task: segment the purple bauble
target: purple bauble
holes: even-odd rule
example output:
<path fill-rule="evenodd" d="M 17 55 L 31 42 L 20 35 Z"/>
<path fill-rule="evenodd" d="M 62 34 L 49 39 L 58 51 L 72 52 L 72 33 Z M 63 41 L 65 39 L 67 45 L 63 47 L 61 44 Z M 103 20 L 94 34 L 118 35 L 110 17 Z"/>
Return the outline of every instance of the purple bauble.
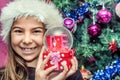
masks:
<path fill-rule="evenodd" d="M 99 36 L 101 34 L 101 30 L 102 30 L 100 26 L 97 24 L 91 24 L 88 28 L 88 33 L 90 36 L 90 37 L 94 38 Z"/>
<path fill-rule="evenodd" d="M 106 9 L 102 9 L 100 10 L 99 10 L 96 17 L 99 24 L 100 23 L 105 24 L 109 22 L 110 22 L 112 15 L 110 11 Z"/>
<path fill-rule="evenodd" d="M 76 26 L 75 21 L 71 18 L 65 18 L 64 21 L 64 26 L 71 31 L 75 31 L 74 30 Z"/>

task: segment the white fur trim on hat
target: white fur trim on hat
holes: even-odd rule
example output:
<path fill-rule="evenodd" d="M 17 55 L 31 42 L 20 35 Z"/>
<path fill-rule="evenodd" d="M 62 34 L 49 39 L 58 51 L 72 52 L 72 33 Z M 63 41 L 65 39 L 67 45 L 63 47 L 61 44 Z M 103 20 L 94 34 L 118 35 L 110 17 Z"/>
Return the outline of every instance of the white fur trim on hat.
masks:
<path fill-rule="evenodd" d="M 21 16 L 35 16 L 35 17 L 46 25 L 46 29 L 48 29 L 50 27 L 56 27 L 63 26 L 63 19 L 58 10 L 53 3 L 45 3 L 44 1 L 36 0 L 15 0 L 17 1 L 10 2 L 7 6 L 3 8 L 1 12 L 2 12 L 1 15 L 0 20 L 2 24 L 2 30 L 1 35 L 3 36 L 3 40 L 6 41 L 7 41 L 9 32 L 10 32 L 10 30 L 14 20 L 15 19 Z"/>

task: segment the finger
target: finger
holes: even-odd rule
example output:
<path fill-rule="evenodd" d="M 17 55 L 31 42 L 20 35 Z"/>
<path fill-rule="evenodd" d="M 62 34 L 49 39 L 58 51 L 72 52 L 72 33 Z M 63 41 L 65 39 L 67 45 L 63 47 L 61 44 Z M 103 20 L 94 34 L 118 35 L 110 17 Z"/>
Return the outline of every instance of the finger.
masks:
<path fill-rule="evenodd" d="M 57 75 L 54 79 L 56 80 L 60 79 L 58 80 L 66 80 L 67 77 L 66 76 L 67 72 L 68 74 L 68 69 L 66 64 L 67 63 L 63 61 L 62 64 L 62 65 L 64 69 L 62 72 Z"/>
<path fill-rule="evenodd" d="M 45 74 L 48 75 L 53 71 L 55 70 L 56 66 L 51 66 L 53 67 L 48 68 L 45 70 Z"/>
<path fill-rule="evenodd" d="M 75 73 L 78 68 L 78 65 L 76 57 L 73 57 L 73 59 L 71 59 L 71 62 L 72 66 L 69 71 L 67 75 L 67 77 L 68 77 Z"/>
<path fill-rule="evenodd" d="M 65 76 L 67 74 L 68 70 L 68 69 L 67 65 L 65 61 L 64 61 L 61 63 L 64 69 L 63 72 L 60 73 L 59 76 Z"/>
<path fill-rule="evenodd" d="M 44 50 L 44 45 L 41 50 L 38 58 L 37 67 L 35 68 L 40 68 L 41 65 L 43 61 L 43 53 L 45 49 Z"/>
<path fill-rule="evenodd" d="M 48 55 L 43 61 L 41 64 L 40 68 L 43 70 L 45 67 L 48 61 L 49 61 L 50 55 Z"/>
<path fill-rule="evenodd" d="M 74 57 L 75 64 L 76 66 L 76 71 L 78 68 L 78 61 L 76 57 Z"/>
<path fill-rule="evenodd" d="M 75 57 L 74 56 L 72 60 L 71 58 L 71 60 L 72 68 L 71 66 L 72 71 L 76 71 L 77 67 L 77 61 Z"/>

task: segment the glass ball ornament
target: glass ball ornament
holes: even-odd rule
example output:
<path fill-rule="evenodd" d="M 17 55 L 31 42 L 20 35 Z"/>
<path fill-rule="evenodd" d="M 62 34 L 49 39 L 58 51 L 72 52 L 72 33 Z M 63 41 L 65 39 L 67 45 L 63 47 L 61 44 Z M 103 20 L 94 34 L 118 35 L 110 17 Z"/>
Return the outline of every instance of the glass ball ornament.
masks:
<path fill-rule="evenodd" d="M 106 24 L 106 23 L 110 22 L 110 21 L 112 17 L 112 15 L 110 11 L 104 8 L 100 10 L 99 10 L 96 16 L 98 23 Z"/>
<path fill-rule="evenodd" d="M 65 18 L 64 21 L 64 26 L 72 32 L 75 32 L 77 27 L 76 28 L 76 24 L 74 20 L 75 19 L 69 18 Z"/>
<path fill-rule="evenodd" d="M 61 27 L 54 27 L 47 29 L 47 30 L 44 35 L 43 41 L 45 41 L 43 43 L 46 49 L 48 50 L 48 46 L 46 38 L 46 36 L 53 36 L 51 37 L 56 36 L 61 36 L 61 38 L 63 34 L 64 36 L 64 34 L 68 37 L 65 37 L 65 39 L 67 42 L 67 48 L 70 49 L 72 48 L 73 44 L 73 38 L 72 34 L 68 29 L 63 26 Z"/>
<path fill-rule="evenodd" d="M 101 30 L 102 30 L 100 26 L 97 24 L 91 24 L 88 28 L 88 32 L 89 36 L 93 38 L 97 37 L 101 34 Z"/>
<path fill-rule="evenodd" d="M 120 2 L 116 5 L 115 10 L 115 11 L 119 18 L 120 16 Z"/>

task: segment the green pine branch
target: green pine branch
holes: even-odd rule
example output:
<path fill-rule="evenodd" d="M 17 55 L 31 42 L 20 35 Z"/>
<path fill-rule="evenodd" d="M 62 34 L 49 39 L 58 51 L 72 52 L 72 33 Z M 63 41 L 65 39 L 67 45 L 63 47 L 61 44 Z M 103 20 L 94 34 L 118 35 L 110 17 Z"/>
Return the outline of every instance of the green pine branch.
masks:
<path fill-rule="evenodd" d="M 73 47 L 76 51 L 76 54 L 79 61 L 79 68 L 82 64 L 83 65 L 92 72 L 94 72 L 98 70 L 98 69 L 101 70 L 105 68 L 105 66 L 106 66 L 111 63 L 114 59 L 112 56 L 113 54 L 109 49 L 109 43 L 112 42 L 112 38 L 113 39 L 117 42 L 118 46 L 119 49 L 120 47 L 120 18 L 116 15 L 115 10 L 115 6 L 113 5 L 116 0 L 86 0 L 84 1 L 90 3 L 91 7 L 90 5 L 89 10 L 92 12 L 96 12 L 92 15 L 96 15 L 96 14 L 99 10 L 95 7 L 93 7 L 94 4 L 98 5 L 102 5 L 102 2 L 106 3 L 105 4 L 105 8 L 106 8 L 111 11 L 112 15 L 112 18 L 110 22 L 104 25 L 100 25 L 102 28 L 102 32 L 100 36 L 98 36 L 98 40 L 94 41 L 95 42 L 90 42 L 90 38 L 87 32 L 88 27 L 93 23 L 93 20 L 91 18 L 87 18 L 85 17 L 83 22 L 81 22 L 78 26 L 77 24 L 77 29 L 74 34 L 73 32 L 74 42 Z M 69 11 L 70 10 L 75 8 L 81 6 L 79 5 L 78 4 L 80 0 L 53 0 L 53 1 L 59 9 L 63 8 Z M 96 61 L 91 63 L 90 61 L 89 63 L 89 58 L 92 58 L 90 57 L 95 57 Z M 115 80 L 118 80 L 117 76 Z"/>

